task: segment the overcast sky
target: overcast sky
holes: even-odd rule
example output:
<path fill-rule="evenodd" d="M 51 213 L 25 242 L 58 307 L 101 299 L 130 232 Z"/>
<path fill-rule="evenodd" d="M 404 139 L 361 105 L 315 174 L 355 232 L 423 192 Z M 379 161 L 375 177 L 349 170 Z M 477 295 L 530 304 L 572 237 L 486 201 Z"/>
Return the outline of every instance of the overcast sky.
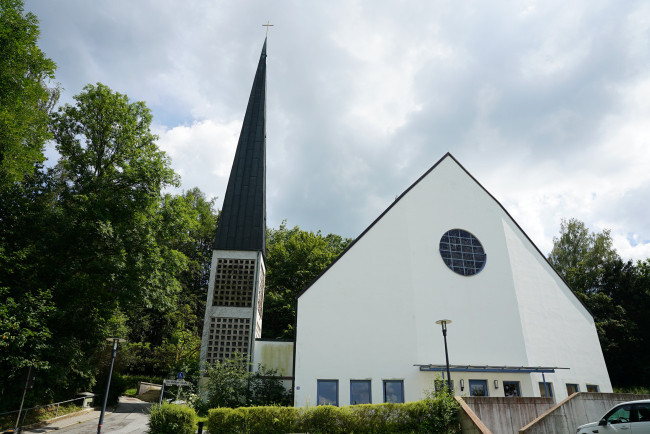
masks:
<path fill-rule="evenodd" d="M 615 246 L 623 258 L 646 259 L 650 252 L 650 2 L 638 1 L 349 1 L 308 1 L 26 0 L 26 9 L 39 16 L 41 31 L 40 47 L 58 64 L 57 79 L 64 89 L 61 102 L 68 102 L 88 83 L 101 82 L 135 100 L 144 100 L 152 110 L 160 147 L 170 155 L 173 167 L 181 176 L 184 190 L 196 186 L 221 204 L 264 36 L 263 24 L 270 20 L 267 71 L 267 218 L 273 228 L 285 218 L 290 226 L 356 237 L 404 190 L 449 150 L 504 206 L 545 254 L 550 251 L 562 218 L 578 217 L 593 230 L 611 229 Z"/>

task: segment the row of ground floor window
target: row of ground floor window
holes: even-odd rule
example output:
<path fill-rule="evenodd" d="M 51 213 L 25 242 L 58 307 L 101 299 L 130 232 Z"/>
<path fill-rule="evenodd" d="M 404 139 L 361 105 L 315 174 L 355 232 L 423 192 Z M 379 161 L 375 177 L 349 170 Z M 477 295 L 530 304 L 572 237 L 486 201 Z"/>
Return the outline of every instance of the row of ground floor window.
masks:
<path fill-rule="evenodd" d="M 339 381 L 331 379 L 317 380 L 317 405 L 339 405 Z M 372 404 L 372 380 L 349 380 L 350 404 Z M 464 378 L 456 382 L 452 381 L 452 388 L 456 392 L 456 387 L 460 387 L 460 395 L 466 394 L 470 396 L 489 396 L 488 379 L 469 379 L 466 384 Z M 383 392 L 383 403 L 404 403 L 404 380 L 382 380 Z M 520 381 L 504 381 L 500 384 L 503 389 L 503 397 L 521 397 Z M 541 397 L 554 397 L 554 386 L 552 382 L 538 382 Z M 580 385 L 572 383 L 566 383 L 567 396 L 582 391 Z M 599 392 L 599 385 L 585 384 L 585 392 Z M 435 380 L 435 389 L 439 390 L 447 383 L 442 380 Z M 499 380 L 493 380 L 494 389 L 499 389 Z"/>

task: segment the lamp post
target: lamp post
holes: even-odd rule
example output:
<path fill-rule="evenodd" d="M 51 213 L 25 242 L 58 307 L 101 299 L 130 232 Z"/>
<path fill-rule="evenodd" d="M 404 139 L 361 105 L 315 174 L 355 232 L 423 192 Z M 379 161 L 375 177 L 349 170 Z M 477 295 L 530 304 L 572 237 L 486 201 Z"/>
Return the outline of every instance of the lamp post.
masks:
<path fill-rule="evenodd" d="M 114 362 L 116 356 L 118 344 L 120 342 L 127 342 L 123 339 L 117 338 L 107 338 L 107 340 L 113 342 L 111 361 L 109 372 L 108 379 L 104 396 L 103 405 L 98 424 L 97 433 L 101 434 L 103 422 L 104 417 L 106 408 L 112 373 Z"/>
<path fill-rule="evenodd" d="M 452 388 L 450 373 L 450 367 L 448 354 L 447 341 L 447 324 L 450 324 L 452 321 L 448 319 L 437 320 L 435 324 L 440 324 L 442 328 L 445 350 L 446 361 L 447 377 L 448 389 L 451 394 Z"/>

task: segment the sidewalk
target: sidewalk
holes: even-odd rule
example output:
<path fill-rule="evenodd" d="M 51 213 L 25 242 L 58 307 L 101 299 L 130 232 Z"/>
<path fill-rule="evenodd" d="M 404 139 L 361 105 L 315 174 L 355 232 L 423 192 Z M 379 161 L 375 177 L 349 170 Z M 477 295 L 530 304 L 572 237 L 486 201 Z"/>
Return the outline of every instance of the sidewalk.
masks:
<path fill-rule="evenodd" d="M 118 406 L 115 408 L 107 408 L 104 419 L 102 432 L 119 434 L 140 433 L 146 432 L 148 428 L 149 417 L 148 410 L 151 404 L 140 400 L 136 398 L 126 397 L 120 397 Z M 93 409 L 86 412 L 78 413 L 73 416 L 59 418 L 45 425 L 37 426 L 25 429 L 22 433 L 46 433 L 54 431 L 63 432 L 71 434 L 96 433 L 101 410 Z"/>

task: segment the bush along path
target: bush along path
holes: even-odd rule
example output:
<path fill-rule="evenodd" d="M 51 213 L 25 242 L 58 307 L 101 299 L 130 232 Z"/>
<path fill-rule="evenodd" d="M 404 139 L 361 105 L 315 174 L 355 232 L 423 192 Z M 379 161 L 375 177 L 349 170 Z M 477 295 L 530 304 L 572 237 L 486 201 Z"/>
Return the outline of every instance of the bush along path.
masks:
<path fill-rule="evenodd" d="M 401 404 L 367 404 L 344 407 L 320 406 L 304 409 L 300 408 L 273 406 L 229 408 L 217 408 L 209 410 L 208 415 L 207 428 L 211 434 L 231 433 L 246 434 L 283 434 L 293 432 L 326 433 L 330 434 L 343 433 L 367 434 L 392 433 L 460 433 L 459 407 L 449 392 L 440 392 L 420 401 Z M 175 433 L 195 433 L 197 418 L 193 408 L 164 404 L 151 409 L 150 431 L 152 434 Z"/>

